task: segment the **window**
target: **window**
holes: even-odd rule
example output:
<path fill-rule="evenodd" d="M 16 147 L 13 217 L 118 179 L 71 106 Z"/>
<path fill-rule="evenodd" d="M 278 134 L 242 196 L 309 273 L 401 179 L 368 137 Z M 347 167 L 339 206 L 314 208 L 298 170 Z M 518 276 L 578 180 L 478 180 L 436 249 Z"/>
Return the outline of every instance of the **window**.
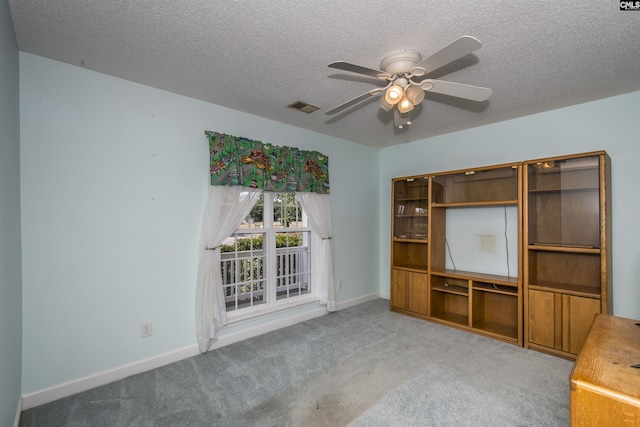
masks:
<path fill-rule="evenodd" d="M 250 213 L 236 231 L 221 245 L 221 271 L 227 312 L 249 310 L 254 307 L 272 307 L 288 302 L 295 302 L 294 299 L 302 300 L 304 296 L 312 297 L 314 293 L 311 282 L 311 244 L 312 233 L 306 217 L 294 193 L 267 193 L 262 195 Z"/>

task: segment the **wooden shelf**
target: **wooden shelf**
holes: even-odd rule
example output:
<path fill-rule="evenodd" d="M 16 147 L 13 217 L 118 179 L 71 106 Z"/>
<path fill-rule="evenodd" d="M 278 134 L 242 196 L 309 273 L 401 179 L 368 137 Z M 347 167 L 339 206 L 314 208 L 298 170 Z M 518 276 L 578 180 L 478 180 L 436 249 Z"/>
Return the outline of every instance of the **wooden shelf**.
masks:
<path fill-rule="evenodd" d="M 559 188 L 537 189 L 529 189 L 528 192 L 530 194 L 552 193 L 565 192 L 581 192 L 586 191 L 590 192 L 599 190 L 599 186 L 585 186 L 583 187 Z"/>
<path fill-rule="evenodd" d="M 501 337 L 508 337 L 516 340 L 518 336 L 518 326 L 506 325 L 501 323 L 484 321 L 473 322 L 473 328 L 477 329 L 497 335 Z"/>
<path fill-rule="evenodd" d="M 405 197 L 401 198 L 397 198 L 396 197 L 395 202 L 423 202 L 427 203 L 427 197 L 425 194 L 425 196 Z"/>
<path fill-rule="evenodd" d="M 468 325 L 468 316 L 455 313 L 447 312 L 440 312 L 431 315 L 438 319 L 448 322 L 466 326 Z"/>
<path fill-rule="evenodd" d="M 423 239 L 405 238 L 393 237 L 393 242 L 410 243 L 423 244 L 427 244 L 428 242 L 428 238 Z"/>
<path fill-rule="evenodd" d="M 574 253 L 596 254 L 600 253 L 600 247 L 577 245 L 566 245 L 554 244 L 538 243 L 528 244 L 528 250 L 539 251 L 561 252 Z"/>
<path fill-rule="evenodd" d="M 456 278 L 460 279 L 487 282 L 494 282 L 497 284 L 518 287 L 518 278 L 499 275 L 488 274 L 448 269 L 444 270 L 432 270 L 431 274 L 436 276 Z"/>
<path fill-rule="evenodd" d="M 435 291 L 447 293 L 464 296 L 468 296 L 468 288 L 462 287 L 463 286 L 451 285 L 444 284 L 442 285 L 432 286 L 432 290 Z"/>
<path fill-rule="evenodd" d="M 441 203 L 432 203 L 432 207 L 437 208 L 456 208 L 473 207 L 492 206 L 513 205 L 517 205 L 519 201 L 510 199 L 510 200 L 487 201 L 469 202 L 463 202 Z"/>
<path fill-rule="evenodd" d="M 392 268 L 395 269 L 406 271 L 416 272 L 421 273 L 427 273 L 427 268 L 423 266 L 417 265 L 393 265 Z"/>
<path fill-rule="evenodd" d="M 575 285 L 564 283 L 542 281 L 540 282 L 530 282 L 528 286 L 529 289 L 553 292 L 561 294 L 571 295 L 597 299 L 601 299 L 601 291 L 599 287 L 598 288 L 589 286 Z"/>
<path fill-rule="evenodd" d="M 513 296 L 517 296 L 518 292 L 518 288 L 510 285 L 494 285 L 483 283 L 475 283 L 474 281 L 473 288 L 474 291 L 486 292 L 500 294 Z"/>

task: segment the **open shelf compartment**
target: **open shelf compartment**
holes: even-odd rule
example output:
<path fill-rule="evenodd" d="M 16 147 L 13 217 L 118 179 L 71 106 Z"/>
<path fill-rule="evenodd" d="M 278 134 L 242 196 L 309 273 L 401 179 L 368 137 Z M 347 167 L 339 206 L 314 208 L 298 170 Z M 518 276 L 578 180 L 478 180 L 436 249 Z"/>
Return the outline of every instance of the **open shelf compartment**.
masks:
<path fill-rule="evenodd" d="M 530 250 L 528 255 L 529 273 L 529 287 L 585 296 L 599 296 L 601 292 L 601 256 L 597 253 L 579 253 Z"/>
<path fill-rule="evenodd" d="M 431 316 L 443 320 L 461 325 L 468 326 L 469 310 L 468 302 L 469 284 L 468 280 L 456 278 L 436 276 L 431 276 Z"/>
<path fill-rule="evenodd" d="M 480 282 L 477 283 L 473 282 L 472 305 L 472 327 L 487 332 L 515 340 L 518 339 L 519 326 L 518 321 L 519 316 L 518 307 L 518 299 L 517 288 L 509 287 L 502 285 L 496 285 Z"/>
<path fill-rule="evenodd" d="M 392 260 L 394 268 L 401 268 L 418 271 L 425 272 L 427 271 L 428 261 L 428 245 L 424 242 L 400 241 L 393 240 L 393 256 Z"/>

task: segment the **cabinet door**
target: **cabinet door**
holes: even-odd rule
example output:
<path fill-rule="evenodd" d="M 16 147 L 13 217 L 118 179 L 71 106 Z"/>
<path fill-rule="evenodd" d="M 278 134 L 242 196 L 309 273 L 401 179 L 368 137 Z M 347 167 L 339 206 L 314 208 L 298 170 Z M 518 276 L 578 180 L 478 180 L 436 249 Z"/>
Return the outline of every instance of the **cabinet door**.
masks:
<path fill-rule="evenodd" d="M 582 347 L 584 341 L 592 324 L 595 314 L 600 312 L 600 300 L 595 299 L 534 290 L 529 290 L 529 342 L 550 348 L 577 355 Z"/>
<path fill-rule="evenodd" d="M 425 274 L 412 272 L 410 275 L 411 276 L 409 297 L 409 310 L 418 313 L 426 315 L 427 313 L 427 275 Z"/>
<path fill-rule="evenodd" d="M 393 308 L 404 309 L 404 310 L 408 309 L 408 299 L 410 283 L 410 279 L 409 272 L 403 270 L 393 269 L 392 273 L 391 296 L 391 304 Z"/>
<path fill-rule="evenodd" d="M 561 348 L 562 341 L 561 340 L 562 329 L 561 324 L 562 304 L 561 295 L 552 292 L 548 292 L 533 290 L 529 290 L 529 342 L 551 348 Z"/>
<path fill-rule="evenodd" d="M 396 269 L 393 270 L 391 297 L 391 303 L 394 308 L 402 309 L 422 314 L 427 314 L 427 275 L 419 273 Z"/>
<path fill-rule="evenodd" d="M 591 298 L 587 298 L 567 295 L 563 295 L 562 301 L 563 311 L 563 329 L 562 350 L 574 354 L 578 354 L 590 329 L 596 314 L 600 312 L 600 300 Z"/>

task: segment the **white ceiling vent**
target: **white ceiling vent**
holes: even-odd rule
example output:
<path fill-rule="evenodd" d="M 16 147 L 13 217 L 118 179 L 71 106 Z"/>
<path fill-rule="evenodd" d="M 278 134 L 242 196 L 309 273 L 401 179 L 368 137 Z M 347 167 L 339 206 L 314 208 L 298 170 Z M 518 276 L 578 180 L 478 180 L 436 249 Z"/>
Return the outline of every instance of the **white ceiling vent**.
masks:
<path fill-rule="evenodd" d="M 287 106 L 290 108 L 301 111 L 307 113 L 311 113 L 318 110 L 320 108 L 313 105 L 301 101 L 297 101 Z"/>

